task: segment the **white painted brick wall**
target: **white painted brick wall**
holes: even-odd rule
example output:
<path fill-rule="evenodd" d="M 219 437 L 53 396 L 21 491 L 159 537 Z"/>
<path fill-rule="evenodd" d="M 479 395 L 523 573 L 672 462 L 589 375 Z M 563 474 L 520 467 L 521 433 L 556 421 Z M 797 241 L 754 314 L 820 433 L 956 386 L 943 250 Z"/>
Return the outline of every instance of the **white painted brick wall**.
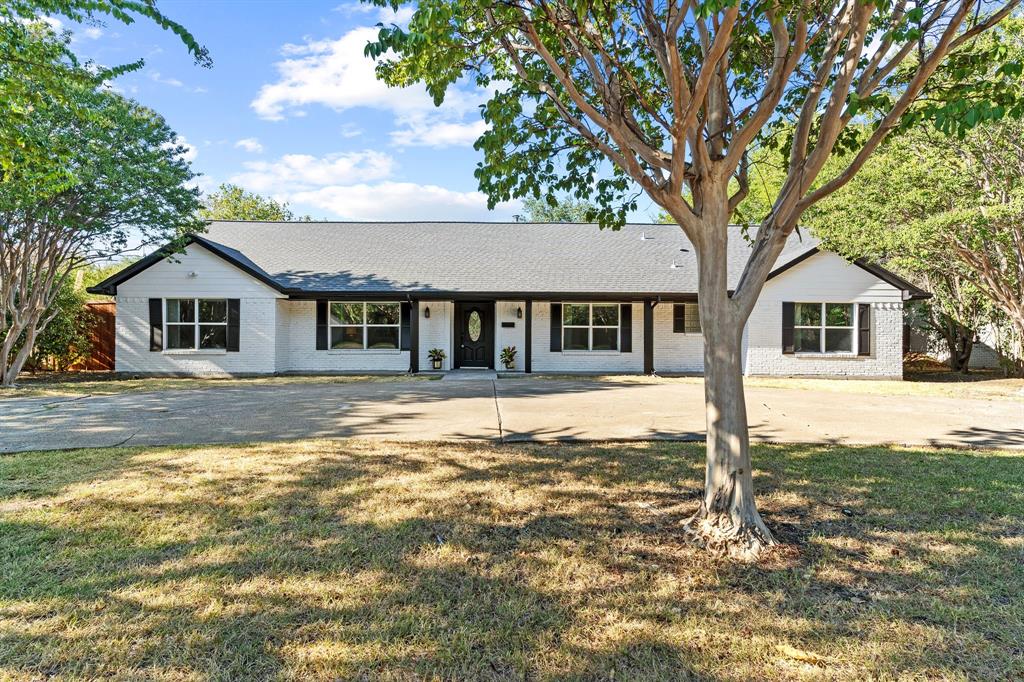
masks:
<path fill-rule="evenodd" d="M 821 253 L 785 272 L 767 283 L 748 321 L 746 331 L 746 374 L 751 375 L 802 376 L 830 376 L 902 378 L 902 292 L 834 254 Z M 782 305 L 783 301 L 802 302 L 868 303 L 872 304 L 871 356 L 805 354 L 783 354 L 781 346 L 782 328 Z"/>
<path fill-rule="evenodd" d="M 495 307 L 495 353 L 494 364 L 495 368 L 504 371 L 504 366 L 500 360 L 500 355 L 503 348 L 507 346 L 514 346 L 517 350 L 513 371 L 524 371 L 525 353 L 525 301 L 497 301 Z M 523 319 L 517 318 L 517 309 L 523 309 Z M 515 326 L 509 328 L 502 327 L 502 323 L 510 323 Z"/>
<path fill-rule="evenodd" d="M 643 373 L 643 302 L 633 302 L 632 335 L 632 352 L 627 353 L 602 351 L 595 352 L 581 351 L 567 351 L 551 353 L 550 348 L 550 325 L 551 303 L 546 301 L 535 301 L 533 305 L 532 348 L 532 372 L 627 373 Z"/>
<path fill-rule="evenodd" d="M 341 372 L 401 372 L 409 370 L 409 351 L 383 350 L 316 350 L 316 301 L 288 300 L 280 303 L 278 324 L 282 327 L 279 336 L 284 346 L 280 356 L 284 365 L 278 365 L 277 372 L 320 372 L 324 373 Z"/>
<path fill-rule="evenodd" d="M 452 301 L 432 300 L 419 302 L 419 366 L 421 371 L 432 371 L 432 365 L 428 355 L 429 349 L 440 348 L 445 352 L 446 356 L 442 366 L 442 370 L 450 370 L 453 359 L 452 334 L 452 320 L 454 312 L 454 305 Z M 430 319 L 424 318 L 424 310 L 428 306 L 430 310 Z"/>
<path fill-rule="evenodd" d="M 160 261 L 119 286 L 117 295 L 115 367 L 117 371 L 145 373 L 216 375 L 252 373 L 271 373 L 275 372 L 276 334 L 276 300 L 280 294 L 201 247 L 193 244 L 172 260 Z M 209 350 L 153 352 L 149 350 L 150 327 L 148 298 L 240 298 L 240 352 L 230 352 Z"/>
<path fill-rule="evenodd" d="M 654 368 L 657 373 L 699 373 L 703 371 L 703 339 L 700 333 L 673 333 L 673 302 L 661 302 L 654 309 Z"/>
<path fill-rule="evenodd" d="M 150 352 L 150 329 L 148 297 L 132 297 L 117 295 L 115 369 L 120 372 L 164 374 L 187 374 L 217 376 L 236 374 L 269 374 L 275 371 L 275 326 L 275 298 L 240 298 L 240 323 L 239 352 L 229 352 L 213 350 Z M 234 298 L 230 293 L 223 293 L 221 297 Z M 184 294 L 167 294 L 170 299 Z"/>

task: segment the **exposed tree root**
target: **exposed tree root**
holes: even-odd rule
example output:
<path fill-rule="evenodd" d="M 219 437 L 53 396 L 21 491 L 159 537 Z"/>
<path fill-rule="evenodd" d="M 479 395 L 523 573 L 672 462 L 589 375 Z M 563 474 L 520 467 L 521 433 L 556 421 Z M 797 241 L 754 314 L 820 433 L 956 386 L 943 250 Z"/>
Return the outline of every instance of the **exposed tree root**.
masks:
<path fill-rule="evenodd" d="M 727 556 L 733 559 L 746 562 L 755 562 L 765 549 L 778 543 L 757 512 L 740 519 L 738 514 L 721 513 L 709 514 L 703 504 L 701 509 L 685 522 L 684 531 L 692 542 L 718 556 Z"/>

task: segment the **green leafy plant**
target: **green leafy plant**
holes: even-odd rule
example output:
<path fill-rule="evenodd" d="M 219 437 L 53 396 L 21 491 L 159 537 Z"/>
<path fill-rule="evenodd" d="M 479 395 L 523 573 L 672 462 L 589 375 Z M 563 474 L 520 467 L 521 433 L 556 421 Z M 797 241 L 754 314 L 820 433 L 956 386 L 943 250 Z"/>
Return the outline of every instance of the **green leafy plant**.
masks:
<path fill-rule="evenodd" d="M 1021 115 L 1018 65 L 997 42 L 978 52 L 976 39 L 1015 11 L 1021 0 L 998 0 L 983 6 L 972 0 L 881 3 L 841 0 L 837 3 L 760 2 L 731 0 L 584 3 L 562 0 L 503 3 L 475 0 L 364 0 L 393 10 L 411 4 L 408 23 L 383 26 L 365 53 L 377 61 L 377 76 L 392 85 L 422 84 L 438 105 L 452 87 L 469 81 L 490 93 L 480 112 L 487 125 L 474 147 L 483 154 L 474 174 L 491 207 L 513 199 L 566 197 L 594 204 L 593 220 L 615 229 L 638 207 L 642 193 L 673 219 L 693 244 L 698 266 L 698 293 L 705 352 L 707 436 L 706 484 L 700 505 L 683 530 L 713 551 L 751 560 L 775 540 L 756 508 L 743 384 L 742 332 L 768 276 L 806 210 L 847 184 L 890 136 L 924 125 L 958 136 L 981 121 Z M 786 157 L 784 179 L 768 203 L 770 210 L 750 230 L 751 248 L 744 264 L 735 261 L 729 239 L 731 214 L 756 183 L 749 173 L 752 154 L 772 145 Z M 849 162 L 823 173 L 833 153 L 848 154 Z"/>
<path fill-rule="evenodd" d="M 440 369 L 446 357 L 446 353 L 441 348 L 433 348 L 428 351 L 428 356 L 432 362 L 434 369 Z"/>
<path fill-rule="evenodd" d="M 501 361 L 507 370 L 513 369 L 517 352 L 516 347 L 514 346 L 507 346 L 502 349 L 500 356 Z"/>

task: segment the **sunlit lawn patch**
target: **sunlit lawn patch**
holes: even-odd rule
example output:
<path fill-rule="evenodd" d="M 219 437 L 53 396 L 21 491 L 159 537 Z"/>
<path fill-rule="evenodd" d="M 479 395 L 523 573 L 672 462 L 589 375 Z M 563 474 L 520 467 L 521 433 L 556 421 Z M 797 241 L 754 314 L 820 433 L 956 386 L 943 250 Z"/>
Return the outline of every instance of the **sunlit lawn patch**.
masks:
<path fill-rule="evenodd" d="M 756 481 L 765 518 L 788 544 L 756 566 L 739 566 L 708 557 L 683 542 L 678 526 L 697 502 L 703 473 L 701 446 L 669 443 L 561 446 L 417 444 L 310 441 L 227 447 L 89 450 L 0 456 L 0 677 L 289 678 L 436 678 L 795 679 L 936 678 L 1019 679 L 1024 673 L 1024 463 L 1020 454 L 801 446 L 755 447 Z"/>

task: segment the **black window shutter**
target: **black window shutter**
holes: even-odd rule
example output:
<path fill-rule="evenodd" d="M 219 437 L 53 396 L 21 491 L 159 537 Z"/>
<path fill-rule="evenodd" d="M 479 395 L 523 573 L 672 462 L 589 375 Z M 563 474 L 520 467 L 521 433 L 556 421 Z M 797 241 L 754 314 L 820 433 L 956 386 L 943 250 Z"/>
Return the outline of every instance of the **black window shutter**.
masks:
<path fill-rule="evenodd" d="M 871 333 L 870 325 L 871 323 L 871 304 L 858 304 L 858 356 L 871 356 L 871 350 L 870 345 Z"/>
<path fill-rule="evenodd" d="M 159 298 L 149 298 L 149 305 L 150 331 L 150 352 L 159 352 L 163 350 L 163 301 Z"/>
<path fill-rule="evenodd" d="M 328 349 L 328 300 L 316 300 L 316 350 L 324 350 Z"/>
<path fill-rule="evenodd" d="M 402 302 L 401 307 L 400 349 L 404 351 L 411 350 L 411 302 Z"/>
<path fill-rule="evenodd" d="M 795 309 L 793 302 L 783 302 L 782 306 L 782 352 L 785 354 L 791 354 L 795 353 L 794 334 Z"/>
<path fill-rule="evenodd" d="M 562 352 L 562 303 L 552 303 L 550 306 L 551 321 L 550 319 L 550 352 Z"/>
<path fill-rule="evenodd" d="M 633 306 L 629 303 L 620 304 L 620 351 L 625 353 L 632 352 L 632 330 Z"/>
<path fill-rule="evenodd" d="M 227 352 L 238 352 L 240 344 L 240 299 L 228 299 L 228 314 L 227 337 L 226 348 Z"/>
<path fill-rule="evenodd" d="M 673 306 L 673 333 L 685 333 L 686 329 L 685 318 L 685 303 L 675 303 Z"/>

